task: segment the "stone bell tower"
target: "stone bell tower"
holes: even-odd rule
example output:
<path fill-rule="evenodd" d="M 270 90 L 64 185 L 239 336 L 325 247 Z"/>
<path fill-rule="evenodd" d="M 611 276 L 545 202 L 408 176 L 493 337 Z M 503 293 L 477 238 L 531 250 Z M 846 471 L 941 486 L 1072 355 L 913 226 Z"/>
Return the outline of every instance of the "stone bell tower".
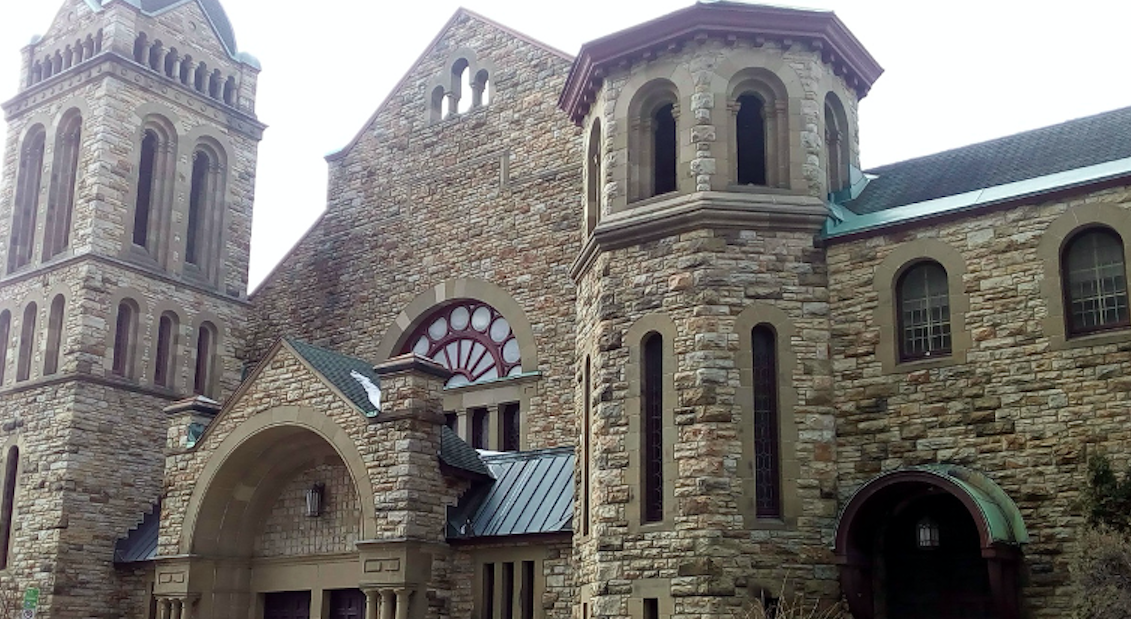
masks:
<path fill-rule="evenodd" d="M 154 508 L 161 492 L 165 422 L 161 410 L 174 401 L 196 394 L 219 401 L 236 386 L 241 372 L 234 354 L 244 336 L 248 258 L 257 146 L 265 127 L 254 116 L 258 62 L 238 51 L 232 27 L 217 0 L 66 0 L 47 31 L 24 48 L 19 91 L 3 107 L 9 127 L 0 197 L 0 408 L 5 412 L 0 439 L 5 465 L 0 538 L 4 576 L 19 586 L 40 588 L 39 614 L 52 617 L 133 616 L 149 587 L 114 567 L 114 544 Z"/>
<path fill-rule="evenodd" d="M 579 459 L 575 544 L 580 560 L 580 616 L 655 619 L 676 615 L 727 617 L 761 597 L 777 597 L 783 585 L 808 587 L 807 595 L 839 599 L 829 541 L 836 512 L 834 438 L 825 255 L 813 242 L 827 216 L 826 200 L 848 186 L 851 169 L 857 165 L 856 106 L 882 70 L 833 13 L 721 2 L 697 5 L 584 45 L 574 65 L 559 103 L 586 135 L 584 245 L 571 270 L 577 285 Z"/>

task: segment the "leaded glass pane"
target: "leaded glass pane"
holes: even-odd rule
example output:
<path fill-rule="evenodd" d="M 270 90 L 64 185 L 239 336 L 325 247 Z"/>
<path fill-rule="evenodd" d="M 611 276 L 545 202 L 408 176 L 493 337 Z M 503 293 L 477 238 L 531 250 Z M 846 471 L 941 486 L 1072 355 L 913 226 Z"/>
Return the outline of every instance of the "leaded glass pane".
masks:
<path fill-rule="evenodd" d="M 928 262 L 913 267 L 904 274 L 898 286 L 899 304 L 899 319 L 901 339 L 901 358 L 906 359 L 916 359 L 950 354 L 952 348 L 949 306 L 949 291 L 946 271 L 938 263 Z"/>
<path fill-rule="evenodd" d="M 1082 234 L 1072 241 L 1066 251 L 1066 277 L 1071 333 L 1084 333 L 1129 324 L 1127 283 L 1122 243 L 1118 236 L 1108 230 L 1093 230 Z"/>
<path fill-rule="evenodd" d="M 757 517 L 774 518 L 781 517 L 780 444 L 779 433 L 776 354 L 776 340 L 774 331 L 769 326 L 761 325 L 752 330 L 754 410 L 754 444 L 755 504 Z"/>
<path fill-rule="evenodd" d="M 447 387 L 455 387 L 522 373 L 520 348 L 509 322 L 492 307 L 476 301 L 463 300 L 441 308 L 422 322 L 422 326 L 408 338 L 403 352 L 411 352 L 431 359 L 454 373 L 447 383 Z"/>
<path fill-rule="evenodd" d="M 663 491 L 664 485 L 663 462 L 663 442 L 662 361 L 663 345 L 661 336 L 653 333 L 644 341 L 643 352 L 642 403 L 644 444 L 643 449 L 643 521 L 649 522 L 663 521 Z"/>

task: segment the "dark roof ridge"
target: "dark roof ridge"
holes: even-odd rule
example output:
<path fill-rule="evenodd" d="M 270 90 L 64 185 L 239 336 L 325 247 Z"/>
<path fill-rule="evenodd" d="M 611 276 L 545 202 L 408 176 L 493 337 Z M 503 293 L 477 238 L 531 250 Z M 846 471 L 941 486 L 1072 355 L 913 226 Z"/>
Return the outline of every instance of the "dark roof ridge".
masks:
<path fill-rule="evenodd" d="M 1071 125 L 1122 112 L 1131 112 L 1131 106 L 1123 106 L 1116 108 L 1076 117 L 988 139 L 892 162 L 864 170 L 868 174 L 878 173 L 891 168 L 960 152 L 973 148 L 987 146 L 1007 142 L 1013 139 Z"/>

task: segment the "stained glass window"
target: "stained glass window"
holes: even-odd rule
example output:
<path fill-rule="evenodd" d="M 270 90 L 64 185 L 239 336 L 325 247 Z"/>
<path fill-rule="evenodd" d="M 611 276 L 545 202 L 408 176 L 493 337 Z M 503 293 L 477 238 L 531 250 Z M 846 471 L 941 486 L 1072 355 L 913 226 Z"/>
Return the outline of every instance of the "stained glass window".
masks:
<path fill-rule="evenodd" d="M 643 448 L 643 470 L 644 522 L 657 522 L 663 520 L 663 491 L 664 485 L 663 462 L 663 441 L 662 363 L 663 341 L 659 334 L 651 333 L 644 341 L 643 354 L 642 406 L 644 443 Z"/>
<path fill-rule="evenodd" d="M 780 446 L 779 433 L 779 408 L 777 384 L 776 336 L 774 330 L 766 325 L 759 325 L 752 330 L 754 409 L 754 463 L 756 516 L 762 518 L 781 518 Z"/>
<path fill-rule="evenodd" d="M 412 352 L 432 360 L 452 371 L 453 375 L 447 382 L 447 387 L 456 387 L 478 382 L 521 374 L 521 354 L 519 344 L 507 319 L 492 307 L 478 301 L 462 300 L 439 309 L 426 319 L 407 340 L 405 352 Z"/>
<path fill-rule="evenodd" d="M 1070 334 L 1079 334 L 1130 325 L 1126 272 L 1122 241 L 1114 232 L 1104 229 L 1092 229 L 1078 235 L 1066 246 L 1062 266 Z"/>

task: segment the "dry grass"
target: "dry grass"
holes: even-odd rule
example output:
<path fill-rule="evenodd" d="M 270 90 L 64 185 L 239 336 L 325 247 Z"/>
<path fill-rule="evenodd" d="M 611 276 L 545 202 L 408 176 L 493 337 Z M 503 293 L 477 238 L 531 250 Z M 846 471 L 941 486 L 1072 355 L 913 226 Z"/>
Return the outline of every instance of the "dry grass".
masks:
<path fill-rule="evenodd" d="M 808 599 L 802 594 L 788 594 L 784 584 L 775 599 L 777 604 L 766 604 L 767 595 L 750 601 L 736 619 L 852 619 L 843 601 L 832 604 L 829 600 L 815 599 Z"/>
<path fill-rule="evenodd" d="M 1126 619 L 1131 613 L 1131 545 L 1131 536 L 1108 529 L 1089 529 L 1083 534 L 1078 552 L 1072 559 L 1071 569 L 1073 581 L 1076 587 L 1075 612 L 1076 619 Z"/>

